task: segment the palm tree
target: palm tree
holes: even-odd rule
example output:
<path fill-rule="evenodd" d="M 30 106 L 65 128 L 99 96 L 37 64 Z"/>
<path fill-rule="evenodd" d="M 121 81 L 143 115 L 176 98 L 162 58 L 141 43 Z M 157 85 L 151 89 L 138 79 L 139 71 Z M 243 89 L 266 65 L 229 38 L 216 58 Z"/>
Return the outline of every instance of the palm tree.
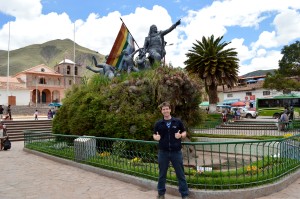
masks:
<path fill-rule="evenodd" d="M 238 62 L 237 53 L 234 48 L 224 48 L 232 42 L 221 42 L 223 36 L 218 38 L 214 41 L 214 34 L 210 37 L 206 38 L 202 36 L 202 42 L 196 40 L 196 43 L 194 43 L 192 49 L 186 55 L 188 59 L 184 62 L 186 66 L 185 68 L 189 73 L 193 73 L 198 75 L 204 82 L 206 92 L 208 93 L 210 106 L 209 105 L 210 112 L 214 112 L 216 109 L 216 105 L 218 101 L 217 88 L 219 85 L 223 85 L 223 90 L 225 85 L 229 88 L 231 88 L 237 83 L 238 79 Z"/>

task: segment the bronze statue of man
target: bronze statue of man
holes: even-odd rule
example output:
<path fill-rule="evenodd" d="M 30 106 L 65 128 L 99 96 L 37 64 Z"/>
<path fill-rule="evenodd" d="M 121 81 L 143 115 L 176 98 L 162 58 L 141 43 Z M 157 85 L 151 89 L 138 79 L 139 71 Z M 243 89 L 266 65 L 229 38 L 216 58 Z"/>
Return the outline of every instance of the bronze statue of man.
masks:
<path fill-rule="evenodd" d="M 169 33 L 173 30 L 180 24 L 180 20 L 179 20 L 169 28 L 167 30 L 159 31 L 158 32 L 157 27 L 156 25 L 152 25 L 150 28 L 149 34 L 148 35 L 145 39 L 144 46 L 143 48 L 145 49 L 148 54 L 149 52 L 149 59 L 152 66 L 155 61 L 161 62 L 165 55 L 166 54 L 165 49 L 166 42 L 164 40 L 164 36 Z"/>

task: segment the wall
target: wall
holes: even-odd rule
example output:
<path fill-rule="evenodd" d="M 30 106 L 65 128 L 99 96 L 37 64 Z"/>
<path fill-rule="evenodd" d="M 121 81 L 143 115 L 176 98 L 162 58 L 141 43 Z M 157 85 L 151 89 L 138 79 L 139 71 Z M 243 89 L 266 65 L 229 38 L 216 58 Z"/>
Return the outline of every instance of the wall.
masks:
<path fill-rule="evenodd" d="M 282 95 L 283 93 L 279 91 L 274 90 L 270 90 L 261 88 L 262 89 L 249 90 L 245 91 L 237 91 L 229 92 L 227 91 L 226 93 L 220 92 L 219 91 L 218 96 L 220 100 L 220 102 L 221 102 L 228 99 L 240 99 L 241 101 L 245 100 L 246 94 L 246 92 L 251 92 L 253 96 L 254 95 L 255 95 L 255 99 L 260 98 L 265 98 L 277 96 Z M 270 95 L 263 95 L 263 91 L 270 91 Z M 300 92 L 291 92 L 299 95 L 300 93 Z M 226 95 L 231 94 L 232 94 L 232 97 L 229 97 Z M 249 95 L 248 98 L 249 100 Z"/>
<path fill-rule="evenodd" d="M 30 90 L 10 90 L 9 93 L 10 96 L 16 96 L 16 105 L 28 105 L 30 101 Z M 7 90 L 0 89 L 0 104 L 3 105 L 8 105 L 7 102 L 8 104 L 7 94 Z"/>

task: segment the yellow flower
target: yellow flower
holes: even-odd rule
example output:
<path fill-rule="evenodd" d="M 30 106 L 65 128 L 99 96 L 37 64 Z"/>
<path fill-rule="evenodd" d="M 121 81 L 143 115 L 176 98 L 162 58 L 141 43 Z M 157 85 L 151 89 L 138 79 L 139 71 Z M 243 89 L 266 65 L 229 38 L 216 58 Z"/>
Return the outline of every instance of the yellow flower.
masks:
<path fill-rule="evenodd" d="M 284 138 L 287 138 L 293 136 L 293 134 L 289 133 L 285 134 L 284 133 Z"/>
<path fill-rule="evenodd" d="M 255 174 L 256 172 L 260 172 L 259 171 L 257 168 L 257 166 L 253 166 L 249 165 L 248 167 L 247 165 L 247 173 L 251 174 L 249 173 Z"/>
<path fill-rule="evenodd" d="M 134 163 L 138 163 L 142 162 L 142 159 L 137 157 L 133 158 L 131 161 Z"/>
<path fill-rule="evenodd" d="M 103 152 L 99 154 L 101 158 L 102 157 L 105 157 L 110 156 L 110 153 L 108 152 Z"/>

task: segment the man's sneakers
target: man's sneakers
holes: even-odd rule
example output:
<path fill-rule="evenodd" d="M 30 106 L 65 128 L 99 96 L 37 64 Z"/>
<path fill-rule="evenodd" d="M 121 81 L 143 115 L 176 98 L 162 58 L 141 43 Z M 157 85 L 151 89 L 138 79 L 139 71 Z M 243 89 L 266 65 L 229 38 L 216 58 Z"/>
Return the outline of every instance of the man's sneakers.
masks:
<path fill-rule="evenodd" d="M 157 199 L 165 199 L 165 196 L 163 195 L 159 195 L 158 194 Z M 189 199 L 189 197 L 188 196 L 184 196 L 184 197 L 181 198 L 183 199 Z"/>
<path fill-rule="evenodd" d="M 158 194 L 157 199 L 165 199 L 165 196 L 163 195 L 159 195 Z"/>

